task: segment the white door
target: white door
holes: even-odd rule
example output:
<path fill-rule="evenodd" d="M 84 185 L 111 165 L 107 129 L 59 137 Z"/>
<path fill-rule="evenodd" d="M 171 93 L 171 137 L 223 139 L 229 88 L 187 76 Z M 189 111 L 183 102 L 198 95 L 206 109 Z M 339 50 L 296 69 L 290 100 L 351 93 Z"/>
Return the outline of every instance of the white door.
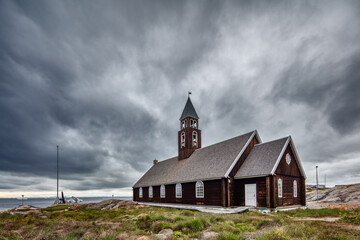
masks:
<path fill-rule="evenodd" d="M 256 208 L 256 184 L 245 184 L 245 205 L 248 206 L 255 206 Z"/>

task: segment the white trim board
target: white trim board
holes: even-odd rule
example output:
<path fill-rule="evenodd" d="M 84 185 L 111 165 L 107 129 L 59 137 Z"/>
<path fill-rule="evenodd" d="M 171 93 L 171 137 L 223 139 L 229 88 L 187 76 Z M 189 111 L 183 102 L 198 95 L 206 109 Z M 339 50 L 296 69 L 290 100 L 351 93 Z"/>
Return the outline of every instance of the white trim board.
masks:
<path fill-rule="evenodd" d="M 301 163 L 298 155 L 294 144 L 293 143 L 291 136 L 288 136 L 286 143 L 285 143 L 281 152 L 271 172 L 272 175 L 275 175 L 275 172 L 280 162 L 287 147 L 290 143 L 290 146 L 293 151 L 295 156 L 295 160 L 299 168 L 301 173 L 306 180 L 306 176 Z"/>
<path fill-rule="evenodd" d="M 245 145 L 235 159 L 225 174 L 224 177 L 227 178 L 234 167 L 244 152 L 251 142 L 255 135 L 258 141 L 262 141 L 261 140 L 257 132 L 257 130 L 254 130 L 252 134 L 249 138 Z"/>

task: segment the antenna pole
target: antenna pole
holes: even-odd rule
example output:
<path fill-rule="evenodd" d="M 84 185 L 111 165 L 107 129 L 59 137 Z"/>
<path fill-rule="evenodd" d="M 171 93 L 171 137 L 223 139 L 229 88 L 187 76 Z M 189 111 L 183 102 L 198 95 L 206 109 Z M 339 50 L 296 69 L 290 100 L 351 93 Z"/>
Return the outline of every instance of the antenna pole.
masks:
<path fill-rule="evenodd" d="M 59 202 L 58 190 L 59 188 L 59 147 L 57 144 L 57 193 L 56 204 L 60 203 Z"/>
<path fill-rule="evenodd" d="M 316 200 L 318 200 L 318 166 L 316 166 Z"/>

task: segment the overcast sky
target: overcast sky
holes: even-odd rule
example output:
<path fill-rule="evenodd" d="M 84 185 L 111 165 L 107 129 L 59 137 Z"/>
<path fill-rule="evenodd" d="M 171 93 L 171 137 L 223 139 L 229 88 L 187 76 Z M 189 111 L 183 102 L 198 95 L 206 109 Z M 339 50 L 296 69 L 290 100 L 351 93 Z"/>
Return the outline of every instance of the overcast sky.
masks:
<path fill-rule="evenodd" d="M 0 2 L 0 197 L 18 196 L 24 193 L 28 196 L 56 195 L 56 145 L 60 145 L 60 189 L 69 195 L 131 195 L 131 186 L 151 167 L 153 159 L 163 160 L 177 155 L 177 134 L 180 116 L 187 99 L 187 92 L 192 91 L 192 101 L 199 115 L 203 147 L 256 129 L 264 142 L 291 135 L 293 139 L 307 175 L 307 183 L 315 183 L 315 165 L 319 166 L 321 184 L 326 173 L 328 185 L 360 182 L 360 6 L 359 1 L 107 1 L 4 1 Z"/>

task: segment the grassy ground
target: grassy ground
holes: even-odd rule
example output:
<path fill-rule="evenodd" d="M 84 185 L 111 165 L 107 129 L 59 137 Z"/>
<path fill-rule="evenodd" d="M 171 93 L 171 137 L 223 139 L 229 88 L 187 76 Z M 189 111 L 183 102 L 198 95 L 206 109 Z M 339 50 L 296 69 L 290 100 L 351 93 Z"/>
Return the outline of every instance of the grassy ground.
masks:
<path fill-rule="evenodd" d="M 38 212 L 20 213 L 16 214 L 4 213 L 0 214 L 0 239 L 110 239 L 136 239 L 142 236 L 142 239 L 156 239 L 155 234 L 165 228 L 170 228 L 174 230 L 174 235 L 169 239 L 183 239 L 200 238 L 203 231 L 214 231 L 218 233 L 217 238 L 221 240 L 242 239 L 360 239 L 360 211 L 349 211 L 333 209 L 308 210 L 298 210 L 274 213 L 267 215 L 256 212 L 248 212 L 239 214 L 219 215 L 183 210 L 156 208 L 122 209 L 118 210 L 102 210 L 79 207 L 58 206 L 44 209 Z M 298 220 L 299 217 L 303 218 L 310 217 L 341 217 L 337 222 L 331 222 Z"/>

